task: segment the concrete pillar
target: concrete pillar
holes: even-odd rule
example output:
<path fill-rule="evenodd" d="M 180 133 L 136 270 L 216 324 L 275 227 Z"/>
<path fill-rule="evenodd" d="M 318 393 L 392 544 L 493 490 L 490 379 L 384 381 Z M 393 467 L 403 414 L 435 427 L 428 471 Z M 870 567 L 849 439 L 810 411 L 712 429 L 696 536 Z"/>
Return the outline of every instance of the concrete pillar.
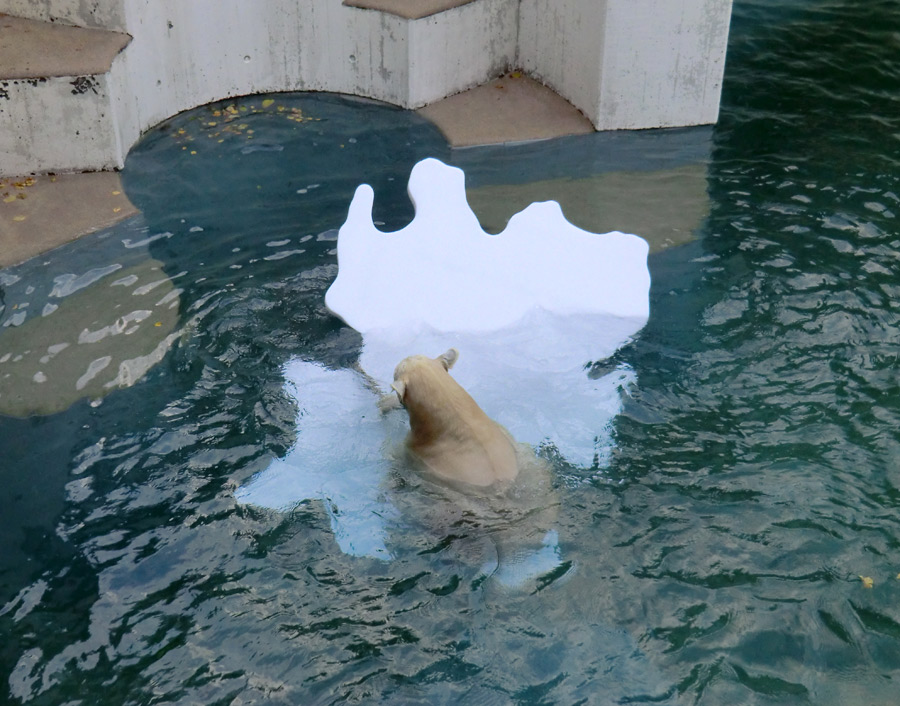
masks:
<path fill-rule="evenodd" d="M 586 114 L 598 130 L 651 128 L 715 123 L 717 117 L 732 4 L 731 0 L 521 0 L 518 59 L 522 67 L 551 86 Z"/>

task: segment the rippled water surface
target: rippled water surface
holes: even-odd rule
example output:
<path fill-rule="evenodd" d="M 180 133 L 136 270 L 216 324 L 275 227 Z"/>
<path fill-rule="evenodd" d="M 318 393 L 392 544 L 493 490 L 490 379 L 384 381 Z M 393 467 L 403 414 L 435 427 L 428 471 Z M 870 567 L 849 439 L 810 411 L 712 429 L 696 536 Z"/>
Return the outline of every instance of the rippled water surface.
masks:
<path fill-rule="evenodd" d="M 134 149 L 123 175 L 128 195 L 143 213 L 130 221 L 0 273 L 0 612 L 2 699 L 33 704 L 462 703 L 895 704 L 900 666 L 900 407 L 898 310 L 900 258 L 900 4 L 885 0 L 736 1 L 719 123 L 715 128 L 581 138 L 514 148 L 450 152 L 437 131 L 411 113 L 335 96 L 286 95 L 250 98 L 197 109 L 156 128 Z M 616 420 L 609 465 L 590 469 L 556 466 L 559 542 L 569 568 L 518 591 L 478 579 L 478 566 L 444 550 L 459 537 L 397 531 L 390 562 L 342 554 L 322 503 L 310 500 L 283 514 L 237 503 L 234 491 L 290 448 L 298 435 L 296 406 L 283 390 L 282 365 L 297 355 L 338 369 L 353 365 L 361 340 L 324 310 L 323 293 L 336 274 L 335 238 L 355 186 L 366 180 L 376 191 L 375 219 L 387 230 L 402 227 L 414 213 L 404 191 L 410 167 L 426 155 L 464 166 L 471 199 L 487 227 L 511 214 L 490 207 L 532 187 L 557 191 L 570 219 L 592 229 L 635 229 L 653 239 L 651 321 L 608 365 L 630 365 L 637 381 Z"/>

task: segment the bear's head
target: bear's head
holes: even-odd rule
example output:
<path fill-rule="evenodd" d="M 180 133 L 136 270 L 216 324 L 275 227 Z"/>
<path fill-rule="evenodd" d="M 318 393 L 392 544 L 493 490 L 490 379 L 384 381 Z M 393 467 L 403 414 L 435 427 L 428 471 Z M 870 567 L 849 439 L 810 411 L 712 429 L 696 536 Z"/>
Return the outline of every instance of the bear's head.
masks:
<path fill-rule="evenodd" d="M 411 379 L 421 374 L 447 372 L 452 368 L 460 355 L 455 348 L 451 348 L 434 359 L 424 355 L 413 355 L 402 360 L 396 367 L 394 373 L 394 379 L 391 387 L 396 392 L 400 402 L 405 404 L 405 400 L 407 392 L 407 387 Z"/>

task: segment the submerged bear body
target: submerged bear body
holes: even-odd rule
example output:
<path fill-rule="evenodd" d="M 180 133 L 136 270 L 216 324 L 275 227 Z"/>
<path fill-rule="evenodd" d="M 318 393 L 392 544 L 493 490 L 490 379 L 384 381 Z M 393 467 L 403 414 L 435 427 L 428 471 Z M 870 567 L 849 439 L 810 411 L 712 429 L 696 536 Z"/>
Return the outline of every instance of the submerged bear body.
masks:
<path fill-rule="evenodd" d="M 394 499 L 407 527 L 417 527 L 441 546 L 453 546 L 452 551 L 467 564 L 478 566 L 480 574 L 495 576 L 505 586 L 517 585 L 562 565 L 557 534 L 554 528 L 559 507 L 548 462 L 536 456 L 530 446 L 516 442 L 503 426 L 492 420 L 448 372 L 459 356 L 454 348 L 434 359 L 420 354 L 406 358 L 396 366 L 392 388 L 398 394 L 382 399 L 382 410 L 400 403 L 408 411 L 410 427 L 405 446 L 414 464 L 398 463 L 394 473 Z"/>

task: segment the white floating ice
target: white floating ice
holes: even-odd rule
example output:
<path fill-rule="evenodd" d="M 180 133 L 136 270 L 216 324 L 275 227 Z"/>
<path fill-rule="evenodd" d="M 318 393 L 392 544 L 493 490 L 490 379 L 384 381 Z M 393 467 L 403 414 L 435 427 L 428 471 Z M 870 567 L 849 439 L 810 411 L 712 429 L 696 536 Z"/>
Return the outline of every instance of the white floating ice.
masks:
<path fill-rule="evenodd" d="M 408 189 L 416 210 L 415 220 L 396 233 L 383 233 L 374 226 L 372 215 L 374 192 L 368 184 L 358 187 L 338 239 L 339 275 L 326 294 L 326 306 L 363 335 L 385 329 L 412 330 L 428 326 L 440 332 L 491 332 L 517 323 L 530 312 L 543 309 L 557 316 L 597 314 L 634 320 L 634 332 L 644 325 L 649 314 L 649 275 L 646 264 L 648 244 L 637 236 L 615 232 L 602 235 L 591 234 L 567 222 L 557 202 L 534 203 L 511 219 L 501 235 L 485 234 L 466 200 L 463 172 L 431 158 L 414 165 Z"/>
<path fill-rule="evenodd" d="M 414 166 L 408 188 L 417 213 L 409 225 L 393 234 L 379 231 L 372 220 L 373 190 L 367 184 L 358 187 L 337 242 L 339 274 L 324 297 L 328 308 L 364 336 L 360 367 L 387 391 L 396 363 L 410 354 L 437 355 L 454 345 L 462 355 L 452 374 L 493 418 L 505 425 L 516 439 L 535 445 L 552 444 L 573 466 L 604 466 L 612 447 L 610 423 L 621 407 L 621 394 L 636 379 L 630 368 L 622 365 L 598 379 L 588 376 L 588 364 L 608 358 L 643 327 L 649 315 L 648 245 L 641 237 L 621 233 L 591 234 L 568 223 L 556 201 L 533 204 L 512 218 L 501 235 L 486 235 L 466 200 L 463 171 L 428 158 Z M 353 554 L 388 557 L 386 519 L 392 513 L 382 502 L 385 425 L 374 418 L 376 397 L 358 373 L 328 370 L 315 364 L 296 362 L 286 365 L 287 390 L 298 400 L 298 441 L 285 459 L 276 461 L 238 493 L 243 501 L 282 509 L 308 498 L 324 498 L 341 550 Z"/>

